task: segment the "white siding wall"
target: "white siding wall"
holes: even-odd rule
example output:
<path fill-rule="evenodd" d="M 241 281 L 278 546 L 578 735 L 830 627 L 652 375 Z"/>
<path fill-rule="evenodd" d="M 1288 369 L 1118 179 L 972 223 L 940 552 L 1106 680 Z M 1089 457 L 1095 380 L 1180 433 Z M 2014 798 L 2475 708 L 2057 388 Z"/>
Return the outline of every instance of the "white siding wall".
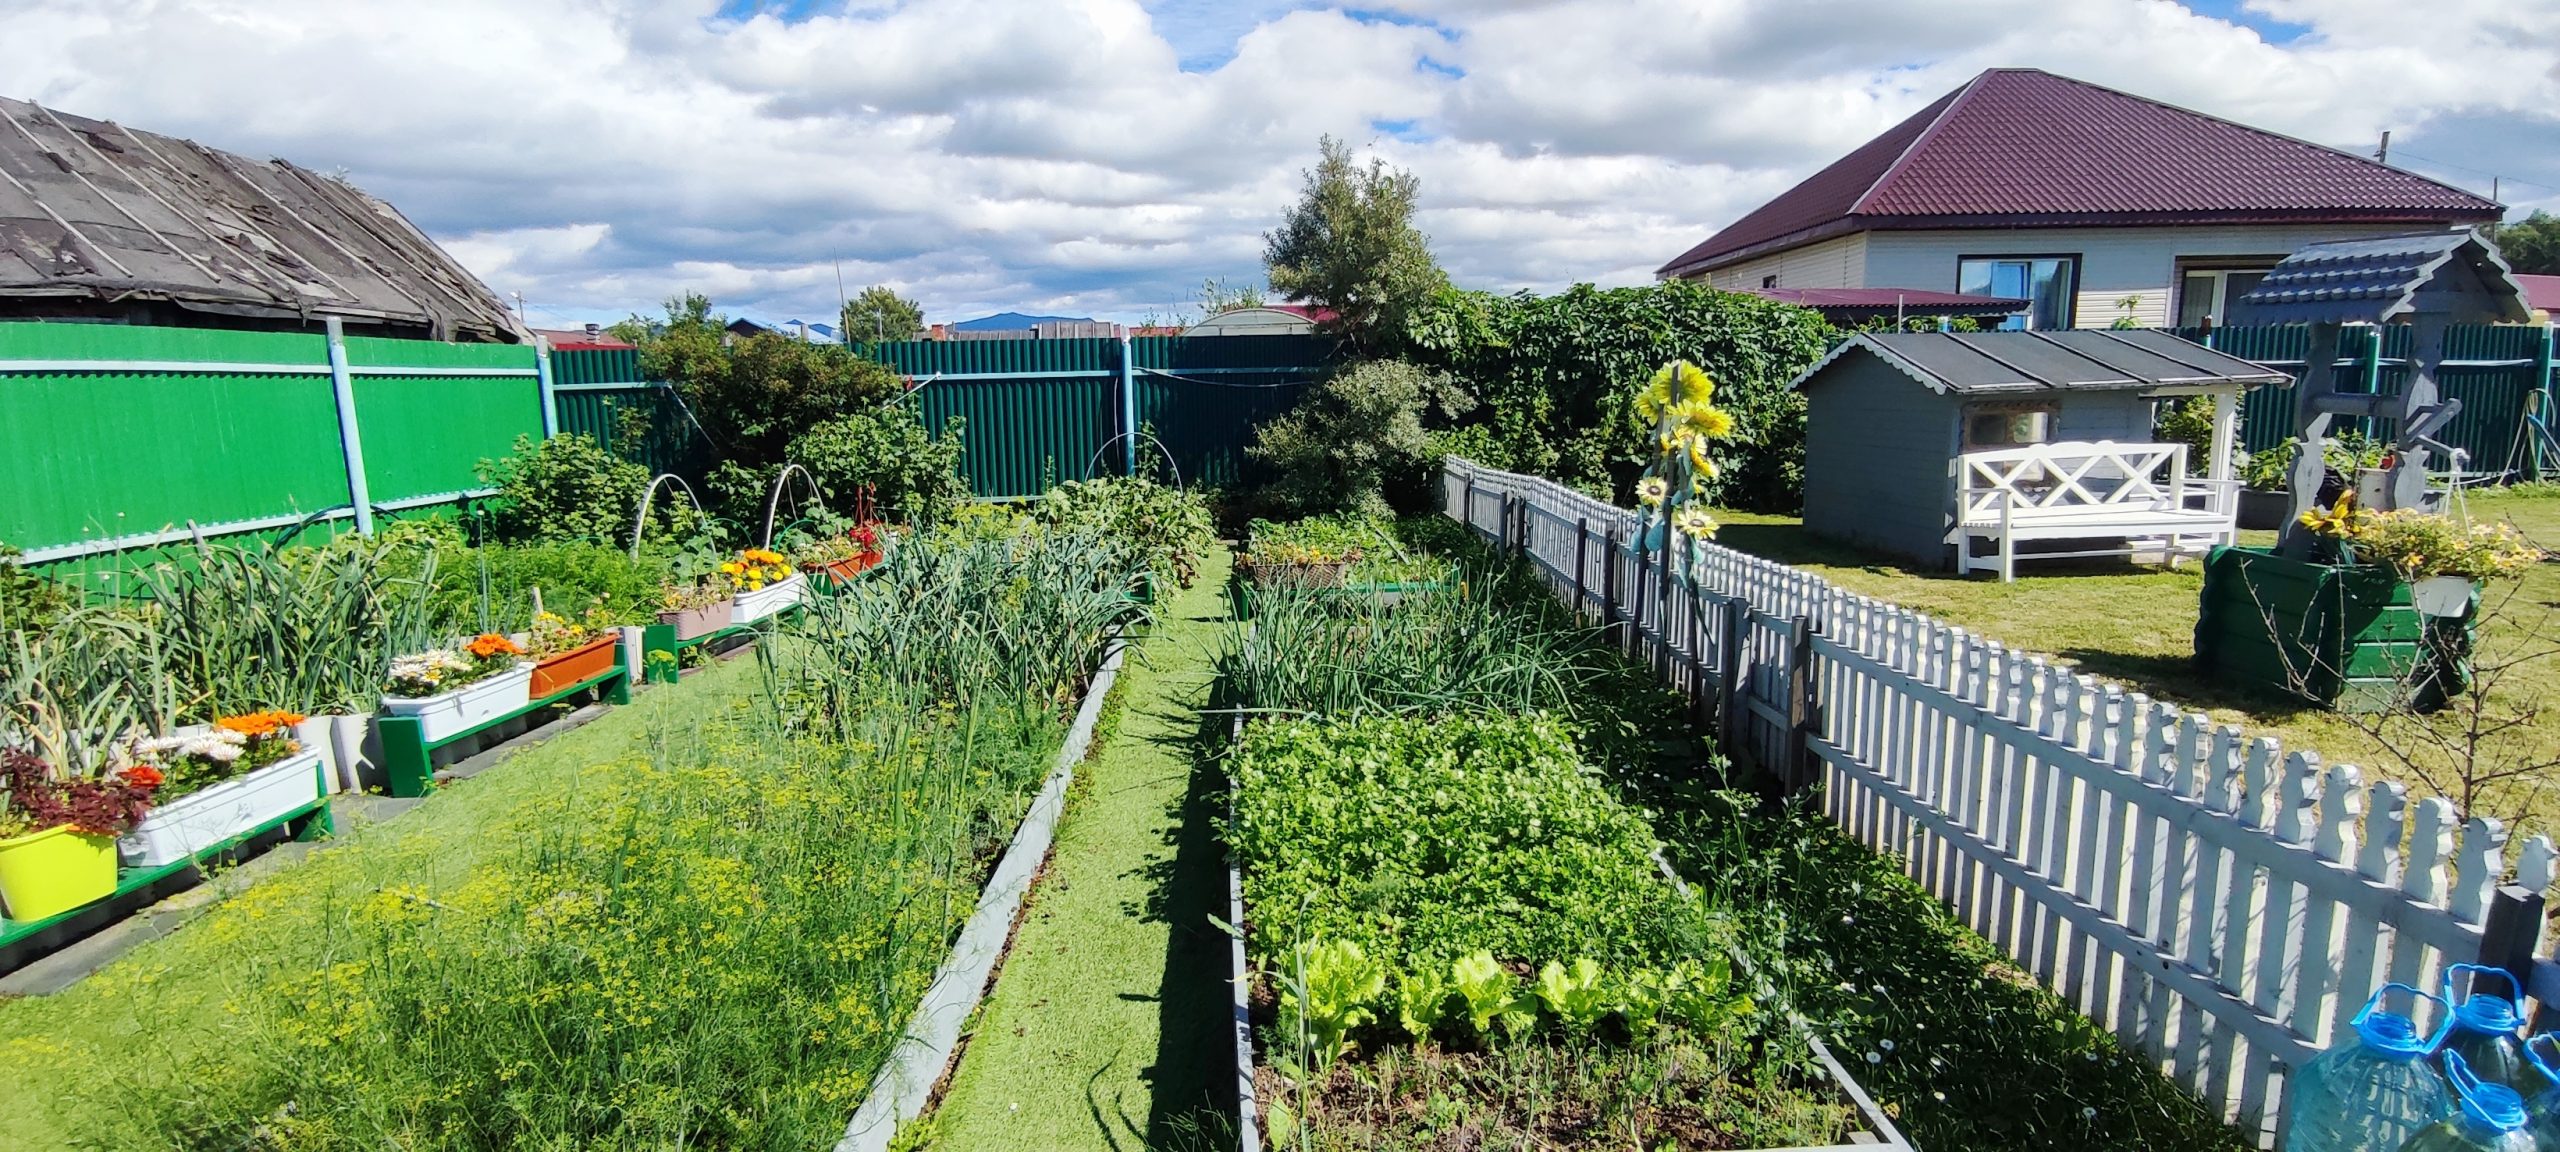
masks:
<path fill-rule="evenodd" d="M 1868 234 L 1860 233 L 1826 240 L 1713 271 L 1702 277 L 1713 287 L 1726 290 L 1744 290 L 1760 288 L 1764 277 L 1775 276 L 1777 288 L 1840 288 L 1864 286 Z"/>
<path fill-rule="evenodd" d="M 1865 234 L 1862 286 L 1957 291 L 1959 259 L 1975 256 L 2077 255 L 2081 265 L 2075 323 L 2084 327 L 2108 327 L 2120 315 L 2118 300 L 2137 296 L 2133 316 L 2144 325 L 2165 325 L 2171 320 L 2178 259 L 2191 257 L 2282 256 L 2310 243 L 2420 231 L 2415 225 L 2289 225 L 2261 226 L 1915 231 L 1882 231 Z M 1725 271 L 1717 271 L 1716 284 L 1723 287 Z"/>

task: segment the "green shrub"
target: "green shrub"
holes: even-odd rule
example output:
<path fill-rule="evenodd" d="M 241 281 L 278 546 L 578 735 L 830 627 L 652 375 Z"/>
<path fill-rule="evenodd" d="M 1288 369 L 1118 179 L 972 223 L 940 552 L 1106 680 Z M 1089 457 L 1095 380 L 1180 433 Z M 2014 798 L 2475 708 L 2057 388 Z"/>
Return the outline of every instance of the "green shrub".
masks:
<path fill-rule="evenodd" d="M 1375 360 L 1351 364 L 1309 390 L 1293 409 L 1260 428 L 1246 454 L 1271 477 L 1258 493 L 1267 508 L 1290 516 L 1342 512 L 1373 518 L 1391 517 L 1399 507 L 1416 512 L 1427 502 L 1428 471 L 1439 461 L 1423 426 L 1429 413 L 1451 414 L 1464 403 L 1453 380 L 1403 361 Z"/>
<path fill-rule="evenodd" d="M 481 478 L 499 491 L 490 517 L 499 537 L 513 541 L 584 541 L 608 545 L 628 545 L 640 502 L 651 477 L 647 468 L 614 455 L 591 437 L 568 433 L 539 442 L 519 435 L 512 455 L 498 461 L 481 461 Z M 676 499 L 653 504 L 652 534 L 681 535 L 688 530 L 693 512 Z"/>
<path fill-rule="evenodd" d="M 1217 546 L 1207 501 L 1197 493 L 1164 485 L 1143 476 L 1068 482 L 1050 490 L 1038 503 L 1038 515 L 1048 525 L 1112 544 L 1123 551 L 1123 562 L 1131 569 L 1151 572 L 1189 588 L 1194 583 L 1204 557 Z"/>
<path fill-rule="evenodd" d="M 859 490 L 870 488 L 882 516 L 918 526 L 944 522 L 971 491 L 958 469 L 962 450 L 962 422 L 955 416 L 938 437 L 928 430 L 908 403 L 883 406 L 867 406 L 815 424 L 790 442 L 786 458 L 808 470 L 839 512 L 851 507 Z M 758 489 L 753 515 L 760 520 L 769 478 Z"/>
<path fill-rule="evenodd" d="M 1408 324 L 1413 357 L 1423 366 L 1452 373 L 1468 385 L 1481 405 L 1455 426 L 1488 430 L 1467 440 L 1444 437 L 1442 442 L 1489 465 L 1549 476 L 1579 488 L 1607 491 L 1620 505 L 1631 503 L 1635 478 L 1651 455 L 1651 424 L 1635 412 L 1634 399 L 1661 365 L 1679 359 L 1699 365 L 1717 382 L 1716 403 L 1734 415 L 1737 435 L 1723 449 L 1725 468 L 1706 494 L 1711 503 L 1765 511 L 1792 511 L 1801 507 L 1804 402 L 1788 385 L 1839 338 L 1815 312 L 1746 294 L 1722 292 L 1682 280 L 1610 290 L 1583 284 L 1550 296 L 1443 291 Z"/>
<path fill-rule="evenodd" d="M 80 595 L 71 586 L 28 571 L 17 561 L 21 553 L 15 548 L 0 544 L 0 634 L 38 627 L 70 612 L 80 603 Z"/>

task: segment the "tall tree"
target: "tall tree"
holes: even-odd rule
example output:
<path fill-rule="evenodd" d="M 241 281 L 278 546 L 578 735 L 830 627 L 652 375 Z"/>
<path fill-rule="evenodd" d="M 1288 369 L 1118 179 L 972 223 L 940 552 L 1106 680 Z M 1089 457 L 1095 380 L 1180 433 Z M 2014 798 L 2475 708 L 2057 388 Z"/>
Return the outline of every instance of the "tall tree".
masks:
<path fill-rule="evenodd" d="M 841 327 L 848 341 L 902 341 L 920 338 L 926 330 L 920 304 L 900 296 L 886 285 L 875 285 L 866 288 L 843 306 L 840 315 Z"/>
<path fill-rule="evenodd" d="M 2537 209 L 2521 221 L 2501 225 L 2494 234 L 2501 251 L 2515 273 L 2560 275 L 2560 217 Z"/>
<path fill-rule="evenodd" d="M 1300 199 L 1286 213 L 1279 228 L 1265 234 L 1267 280 L 1273 291 L 1289 299 L 1332 309 L 1337 315 L 1326 325 L 1344 336 L 1358 352 L 1373 355 L 1402 343 L 1405 318 L 1449 283 L 1429 251 L 1428 238 L 1413 225 L 1419 179 L 1372 156 L 1365 167 L 1357 163 L 1349 146 L 1327 135 L 1320 140 L 1320 164 L 1306 174 Z"/>

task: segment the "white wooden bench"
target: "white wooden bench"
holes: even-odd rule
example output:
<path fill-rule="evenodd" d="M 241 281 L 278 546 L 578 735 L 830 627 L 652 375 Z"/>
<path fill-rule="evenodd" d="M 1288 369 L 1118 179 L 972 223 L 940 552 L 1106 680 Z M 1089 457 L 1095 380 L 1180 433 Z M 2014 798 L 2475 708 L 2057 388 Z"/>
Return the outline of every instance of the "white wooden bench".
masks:
<path fill-rule="evenodd" d="M 2054 443 L 1960 453 L 1953 463 L 1956 511 L 1947 539 L 1958 547 L 1958 572 L 1996 571 L 2004 582 L 2013 580 L 2019 543 L 2038 541 L 2102 541 L 2107 546 L 2029 553 L 2027 559 L 2157 554 L 2173 565 L 2183 556 L 2235 541 L 2238 482 L 2189 477 L 2185 444 L 2096 442 Z M 1989 553 L 1977 555 L 1973 545 L 1977 537 L 1991 541 Z"/>

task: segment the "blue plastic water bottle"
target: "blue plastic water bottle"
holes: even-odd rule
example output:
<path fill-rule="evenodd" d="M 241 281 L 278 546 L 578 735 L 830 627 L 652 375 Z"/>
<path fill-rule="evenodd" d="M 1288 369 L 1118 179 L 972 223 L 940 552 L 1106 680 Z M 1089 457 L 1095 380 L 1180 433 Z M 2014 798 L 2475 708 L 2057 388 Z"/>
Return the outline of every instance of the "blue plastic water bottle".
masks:
<path fill-rule="evenodd" d="M 2514 976 L 2504 969 L 2474 964 L 2449 965 L 2444 974 L 2444 1001 L 2452 1009 L 2453 1027 L 2441 1046 L 2447 1053 L 2457 1053 L 2480 1082 L 2503 1086 L 2522 1096 L 2538 1094 L 2546 1080 L 2528 1061 L 2519 1033 L 2522 1023 L 2516 1008 L 2523 996 Z M 2504 997 L 2480 993 L 2482 983 L 2503 984 L 2510 994 Z M 2457 975 L 2468 974 L 2457 993 Z"/>
<path fill-rule="evenodd" d="M 2448 1050 L 2441 1057 L 2461 1107 L 2456 1116 L 2427 1127 L 2400 1147 L 2399 1152 L 2536 1152 L 2538 1144 L 2529 1130 L 2524 1098 L 2512 1088 L 2486 1082 L 2473 1075 L 2460 1053 Z"/>
<path fill-rule="evenodd" d="M 2452 1016 L 2443 1001 L 2411 986 L 2394 983 L 2377 990 L 2351 1022 L 2355 1036 L 2308 1062 L 2291 1078 L 2291 1120 L 2282 1152 L 2394 1152 L 2419 1132 L 2454 1114 L 2453 1095 L 2426 1058 L 2443 1036 Z M 2415 1020 L 2417 1002 L 2434 1003 L 2439 1027 L 2433 1036 L 2420 1033 Z M 2383 1002 L 2394 989 L 2411 997 L 2408 1014 L 2389 1012 Z"/>
<path fill-rule="evenodd" d="M 2543 1088 L 2525 1098 L 2529 1128 L 2543 1149 L 2560 1149 L 2560 1033 L 2547 1032 L 2530 1038 L 2524 1043 L 2528 1061 L 2544 1078 Z"/>

